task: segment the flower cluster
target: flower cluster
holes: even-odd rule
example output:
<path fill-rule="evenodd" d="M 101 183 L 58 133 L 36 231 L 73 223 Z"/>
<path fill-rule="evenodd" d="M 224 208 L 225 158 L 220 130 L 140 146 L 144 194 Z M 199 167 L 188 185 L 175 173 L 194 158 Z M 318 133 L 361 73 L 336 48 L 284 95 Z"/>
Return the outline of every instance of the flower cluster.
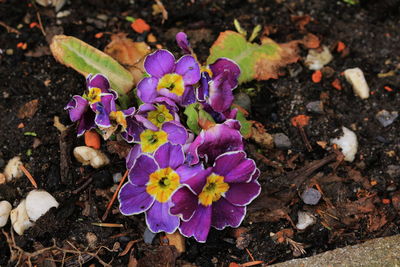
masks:
<path fill-rule="evenodd" d="M 241 124 L 236 120 L 237 110 L 231 107 L 234 99 L 232 91 L 237 87 L 241 68 L 234 62 L 224 57 L 207 66 L 201 66 L 197 60 L 184 33 L 177 33 L 177 43 L 185 55 L 176 61 L 174 55 L 166 50 L 159 50 L 147 56 L 143 64 L 148 75 L 140 81 L 137 87 L 137 96 L 142 102 L 140 106 L 121 110 L 117 103 L 118 94 L 110 88 L 110 83 L 105 76 L 99 74 L 87 77 L 87 92 L 82 96 L 74 96 L 65 108 L 69 111 L 71 121 L 78 121 L 78 135 L 82 135 L 85 131 L 95 128 L 99 129 L 105 138 L 118 133 L 133 146 L 126 160 L 129 181 L 119 191 L 120 211 L 125 215 L 145 213 L 147 226 L 153 232 L 174 232 L 178 229 L 185 237 L 193 236 L 198 242 L 205 242 L 211 227 L 222 229 L 228 226 L 239 227 L 246 213 L 246 206 L 259 195 L 261 188 L 257 180 L 259 173 L 254 161 L 246 157 L 243 140 L 240 130 Z M 188 125 L 182 111 L 192 104 L 197 105 L 198 132 Z"/>

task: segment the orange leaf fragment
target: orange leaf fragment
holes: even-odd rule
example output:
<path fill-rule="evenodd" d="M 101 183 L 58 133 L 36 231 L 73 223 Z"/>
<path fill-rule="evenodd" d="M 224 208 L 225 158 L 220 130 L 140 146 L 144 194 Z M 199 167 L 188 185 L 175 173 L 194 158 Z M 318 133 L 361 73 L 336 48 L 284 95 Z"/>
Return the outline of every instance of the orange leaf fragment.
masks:
<path fill-rule="evenodd" d="M 101 145 L 100 137 L 98 133 L 92 130 L 90 131 L 86 131 L 84 135 L 85 145 L 89 147 L 91 147 L 95 149 L 100 149 L 100 143 Z"/>
<path fill-rule="evenodd" d="M 342 90 L 342 87 L 339 79 L 337 77 L 331 84 L 334 88 L 338 90 Z"/>
<path fill-rule="evenodd" d="M 339 41 L 337 44 L 337 52 L 342 52 L 346 47 L 346 46 L 343 42 Z"/>
<path fill-rule="evenodd" d="M 103 37 L 104 33 L 100 32 L 95 34 L 95 38 L 98 39 L 102 37 Z"/>
<path fill-rule="evenodd" d="M 20 41 L 17 45 L 17 48 L 19 48 L 23 50 L 26 50 L 27 48 L 27 43 L 21 42 Z"/>
<path fill-rule="evenodd" d="M 131 24 L 131 28 L 136 32 L 141 34 L 142 33 L 148 31 L 150 31 L 151 28 L 150 27 L 143 19 L 139 18 L 140 19 L 137 19 L 133 22 Z"/>
<path fill-rule="evenodd" d="M 312 75 L 312 81 L 315 83 L 319 83 L 322 79 L 322 72 L 320 70 L 316 70 Z"/>
<path fill-rule="evenodd" d="M 229 265 L 229 267 L 240 267 L 240 265 L 234 262 L 231 262 Z"/>
<path fill-rule="evenodd" d="M 384 86 L 384 89 L 389 92 L 393 92 L 393 89 L 392 88 L 388 86 Z"/>
<path fill-rule="evenodd" d="M 382 203 L 387 205 L 391 203 L 391 200 L 389 199 L 384 198 L 383 200 L 382 198 Z"/>
<path fill-rule="evenodd" d="M 303 127 L 309 124 L 310 116 L 304 115 L 298 115 L 294 117 L 291 120 L 292 125 L 296 127 Z"/>
<path fill-rule="evenodd" d="M 38 27 L 39 27 L 39 24 L 37 22 L 34 22 L 30 23 L 29 27 L 31 28 Z"/>

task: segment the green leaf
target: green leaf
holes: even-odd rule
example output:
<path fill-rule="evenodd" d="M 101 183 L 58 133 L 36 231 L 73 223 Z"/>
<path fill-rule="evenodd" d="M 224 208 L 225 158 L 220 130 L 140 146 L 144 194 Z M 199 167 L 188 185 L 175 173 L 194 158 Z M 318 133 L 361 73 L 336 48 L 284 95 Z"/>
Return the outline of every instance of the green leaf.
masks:
<path fill-rule="evenodd" d="M 244 115 L 239 109 L 236 117 L 236 121 L 237 120 L 240 122 L 241 126 L 240 131 L 243 137 L 245 138 L 249 138 L 251 134 L 251 129 L 252 123 L 247 120 Z"/>
<path fill-rule="evenodd" d="M 132 89 L 133 85 L 133 78 L 130 72 L 123 67 L 118 62 L 108 55 L 84 42 L 72 36 L 58 35 L 54 36 L 50 47 L 54 57 L 61 63 L 74 69 L 86 77 L 87 75 L 91 73 L 95 74 L 100 73 L 108 77 L 111 83 L 112 88 L 122 95 L 124 95 Z"/>
<path fill-rule="evenodd" d="M 34 132 L 24 132 L 24 135 L 27 136 L 31 136 L 35 137 L 38 135 Z"/>
<path fill-rule="evenodd" d="M 187 125 L 191 131 L 192 130 L 197 136 L 201 130 L 201 129 L 198 123 L 199 118 L 198 111 L 199 105 L 198 103 L 195 103 L 188 105 L 185 109 L 184 113 L 187 117 Z"/>
<path fill-rule="evenodd" d="M 233 31 L 226 31 L 221 33 L 213 45 L 210 50 L 210 55 L 207 60 L 207 64 L 211 64 L 221 57 L 225 57 L 233 60 L 241 67 L 241 74 L 239 78 L 240 83 L 250 81 L 254 79 L 261 80 L 266 80 L 272 78 L 278 78 L 280 68 L 288 64 L 296 62 L 299 58 L 297 50 L 298 41 L 294 41 L 284 44 L 279 44 L 268 38 L 263 38 L 261 45 L 259 44 L 247 42 L 243 35 Z"/>

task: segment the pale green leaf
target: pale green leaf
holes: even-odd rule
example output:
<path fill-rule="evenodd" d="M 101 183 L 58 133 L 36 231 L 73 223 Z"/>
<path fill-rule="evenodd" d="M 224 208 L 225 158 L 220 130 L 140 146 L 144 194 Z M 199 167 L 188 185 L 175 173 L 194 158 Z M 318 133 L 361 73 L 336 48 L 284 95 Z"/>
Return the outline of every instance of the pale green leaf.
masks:
<path fill-rule="evenodd" d="M 191 131 L 192 130 L 195 134 L 199 134 L 201 130 L 201 129 L 198 123 L 199 119 L 198 111 L 199 105 L 198 103 L 194 103 L 189 105 L 185 108 L 184 113 L 187 117 L 187 125 Z"/>
<path fill-rule="evenodd" d="M 239 110 L 238 111 L 235 119 L 239 121 L 241 125 L 240 132 L 244 138 L 249 138 L 251 134 L 251 129 L 252 123 L 246 119 L 243 113 Z"/>

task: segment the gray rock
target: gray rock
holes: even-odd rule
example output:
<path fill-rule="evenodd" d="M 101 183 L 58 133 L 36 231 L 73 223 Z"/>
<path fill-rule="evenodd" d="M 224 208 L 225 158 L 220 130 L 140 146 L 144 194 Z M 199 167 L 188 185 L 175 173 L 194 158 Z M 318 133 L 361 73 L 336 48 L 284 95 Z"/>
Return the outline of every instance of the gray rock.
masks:
<path fill-rule="evenodd" d="M 392 178 L 396 178 L 400 177 L 400 165 L 388 165 L 387 168 L 386 173 Z"/>
<path fill-rule="evenodd" d="M 281 133 L 276 133 L 278 134 L 273 134 L 273 139 L 275 146 L 276 147 L 280 149 L 287 149 L 291 147 L 291 145 L 292 145 L 290 140 L 285 134 Z"/>
<path fill-rule="evenodd" d="M 307 111 L 312 112 L 319 114 L 323 114 L 324 112 L 323 105 L 322 101 L 312 101 L 314 102 L 309 102 L 306 106 Z"/>
<path fill-rule="evenodd" d="M 316 205 L 319 201 L 321 197 L 321 193 L 317 190 L 313 188 L 307 188 L 303 193 L 301 196 L 302 199 L 305 204 L 314 205 Z"/>
<path fill-rule="evenodd" d="M 398 116 L 398 112 L 396 111 L 394 111 L 390 112 L 386 110 L 382 110 L 378 112 L 375 117 L 380 122 L 383 127 L 387 127 L 387 126 L 391 125 Z"/>
<path fill-rule="evenodd" d="M 151 244 L 152 243 L 154 238 L 155 238 L 156 234 L 152 232 L 146 227 L 145 231 L 143 235 L 144 242 L 147 244 Z"/>
<path fill-rule="evenodd" d="M 251 112 L 251 100 L 249 96 L 245 93 L 241 92 L 237 94 L 236 93 L 234 100 L 234 104 L 236 104 L 244 108 L 246 111 Z"/>
<path fill-rule="evenodd" d="M 114 173 L 113 176 L 113 181 L 114 183 L 118 183 L 120 182 L 122 178 L 122 175 L 119 171 L 118 173 Z"/>

